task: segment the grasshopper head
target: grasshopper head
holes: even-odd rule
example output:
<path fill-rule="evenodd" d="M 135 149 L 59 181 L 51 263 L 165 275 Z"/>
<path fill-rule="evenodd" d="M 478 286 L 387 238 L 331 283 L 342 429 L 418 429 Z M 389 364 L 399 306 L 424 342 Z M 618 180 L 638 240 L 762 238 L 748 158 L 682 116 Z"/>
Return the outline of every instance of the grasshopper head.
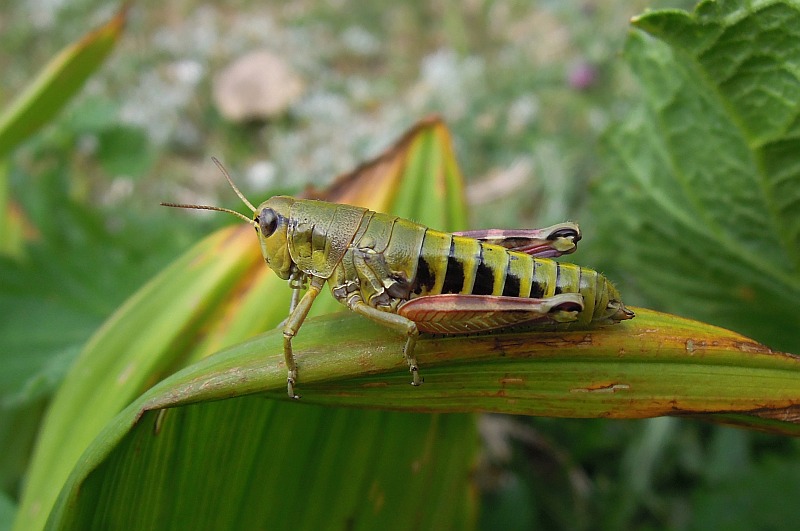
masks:
<path fill-rule="evenodd" d="M 287 237 L 287 231 L 289 223 L 290 209 L 295 200 L 287 196 L 274 196 L 260 205 L 254 212 L 254 225 L 259 237 L 262 253 L 268 265 L 281 279 L 288 279 L 292 270 L 293 262 L 290 255 Z"/>
<path fill-rule="evenodd" d="M 160 203 L 164 206 L 193 209 L 220 211 L 234 215 L 253 225 L 257 231 L 263 255 L 268 265 L 283 279 L 289 278 L 293 265 L 288 246 L 287 233 L 291 207 L 296 199 L 286 196 L 275 196 L 263 203 L 256 209 L 247 199 L 236 186 L 228 173 L 222 165 L 215 157 L 211 158 L 219 168 L 236 194 L 254 213 L 252 220 L 246 216 L 236 211 L 220 207 L 205 205 L 166 203 Z"/>

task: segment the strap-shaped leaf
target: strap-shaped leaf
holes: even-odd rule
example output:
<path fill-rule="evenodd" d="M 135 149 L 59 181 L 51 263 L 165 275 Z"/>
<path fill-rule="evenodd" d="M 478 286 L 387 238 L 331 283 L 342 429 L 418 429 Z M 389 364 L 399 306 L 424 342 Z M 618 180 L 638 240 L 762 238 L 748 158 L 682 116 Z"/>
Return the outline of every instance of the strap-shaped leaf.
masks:
<path fill-rule="evenodd" d="M 128 6 L 126 4 L 108 23 L 89 33 L 63 50 L 44 68 L 38 76 L 0 117 L 0 156 L 4 155 L 46 123 L 58 112 L 83 85 L 88 78 L 101 66 L 108 54 L 112 51 L 124 28 Z"/>
<path fill-rule="evenodd" d="M 78 529 L 121 522 L 145 528 L 157 521 L 202 521 L 215 518 L 216 507 L 239 507 L 252 493 L 225 494 L 228 479 L 253 471 L 265 496 L 284 487 L 293 491 L 322 452 L 340 452 L 343 459 L 374 456 L 376 446 L 390 452 L 393 437 L 412 440 L 392 429 L 420 429 L 411 439 L 423 438 L 394 457 L 407 464 L 418 462 L 424 475 L 427 459 L 450 459 L 463 440 L 447 441 L 436 436 L 439 444 L 426 449 L 424 441 L 438 423 L 460 423 L 459 417 L 409 418 L 377 436 L 362 423 L 374 415 L 352 416 L 353 429 L 336 434 L 335 445 L 315 446 L 314 439 L 335 437 L 321 424 L 309 432 L 314 423 L 284 430 L 293 414 L 350 417 L 339 409 L 317 410 L 303 404 L 373 408 L 432 413 L 487 411 L 547 416 L 636 418 L 666 415 L 701 415 L 787 434 L 800 434 L 800 357 L 776 352 L 734 333 L 701 323 L 638 308 L 636 319 L 594 331 L 501 333 L 469 337 L 423 338 L 416 349 L 426 384 L 413 388 L 401 351 L 404 339 L 356 315 L 344 314 L 309 320 L 295 342 L 304 398 L 297 402 L 286 398 L 281 331 L 271 332 L 205 359 L 163 381 L 115 418 L 91 445 L 69 479 L 49 523 L 52 528 Z M 285 498 L 282 504 L 227 520 L 265 526 L 300 514 L 315 486 L 311 483 L 301 496 Z M 286 454 L 252 454 L 244 450 L 268 438 L 292 439 L 293 451 Z M 342 505 L 322 501 L 332 514 L 298 521 L 294 527 L 305 528 L 340 522 Z M 412 506 L 413 521 L 432 521 L 433 508 Z M 375 523 L 361 510 L 357 528 L 368 528 Z M 258 465 L 237 463 L 240 455 L 258 455 Z M 188 500 L 210 500 L 222 495 L 228 503 L 209 502 L 186 505 Z M 349 494 L 333 490 L 327 496 L 340 501 Z M 401 466 L 399 482 L 414 481 Z M 138 496 L 130 505 L 112 502 Z M 364 499 L 381 517 L 380 506 Z M 161 419 L 154 412 L 163 408 L 169 408 Z M 166 467 L 177 467 L 176 478 Z"/>

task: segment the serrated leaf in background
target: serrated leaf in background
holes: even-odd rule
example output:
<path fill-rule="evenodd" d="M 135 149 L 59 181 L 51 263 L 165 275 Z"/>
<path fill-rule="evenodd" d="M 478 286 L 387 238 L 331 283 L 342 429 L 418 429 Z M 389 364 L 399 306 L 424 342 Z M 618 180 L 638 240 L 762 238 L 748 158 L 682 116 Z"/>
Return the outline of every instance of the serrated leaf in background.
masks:
<path fill-rule="evenodd" d="M 783 350 L 800 352 L 800 148 L 797 125 L 800 114 L 800 91 L 795 77 L 800 65 L 799 5 L 795 2 L 767 2 L 755 4 L 704 2 L 691 14 L 676 11 L 654 12 L 635 19 L 634 24 L 657 38 L 636 30 L 630 37 L 624 54 L 642 87 L 643 100 L 624 122 L 612 128 L 605 140 L 610 167 L 595 204 L 608 263 L 628 272 L 630 283 L 663 309 L 733 329 Z"/>

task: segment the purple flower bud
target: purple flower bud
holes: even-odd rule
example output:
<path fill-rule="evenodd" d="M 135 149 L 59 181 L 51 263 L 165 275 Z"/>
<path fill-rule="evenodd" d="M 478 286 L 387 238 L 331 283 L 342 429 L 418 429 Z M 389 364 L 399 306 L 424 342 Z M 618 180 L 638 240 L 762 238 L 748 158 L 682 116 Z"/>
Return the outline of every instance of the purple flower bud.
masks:
<path fill-rule="evenodd" d="M 597 80 L 598 75 L 597 70 L 594 66 L 586 62 L 581 62 L 570 69 L 568 76 L 568 83 L 571 88 L 578 90 L 586 90 L 592 87 Z"/>

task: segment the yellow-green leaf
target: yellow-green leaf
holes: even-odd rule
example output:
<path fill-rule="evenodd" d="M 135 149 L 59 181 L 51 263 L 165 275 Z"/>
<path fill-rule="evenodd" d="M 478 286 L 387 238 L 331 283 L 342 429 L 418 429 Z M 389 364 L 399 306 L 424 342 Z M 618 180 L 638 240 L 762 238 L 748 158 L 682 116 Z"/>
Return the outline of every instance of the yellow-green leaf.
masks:
<path fill-rule="evenodd" d="M 42 70 L 36 78 L 4 112 L 0 117 L 0 157 L 4 156 L 14 147 L 51 120 L 97 69 L 112 50 L 124 28 L 127 9 L 127 4 L 111 20 L 101 27 L 86 34 L 80 39 L 63 50 Z"/>
<path fill-rule="evenodd" d="M 209 237 L 141 290 L 95 335 L 72 369 L 55 398 L 44 425 L 15 529 L 41 529 L 60 490 L 81 454 L 113 416 L 167 374 L 206 355 L 277 325 L 287 314 L 290 291 L 264 264 L 252 227 L 242 224 Z M 414 218 L 427 211 L 450 211 L 446 219 L 463 219 L 463 204 L 453 202 L 447 207 L 435 188 L 446 189 L 441 180 L 450 180 L 449 189 L 461 187 L 455 161 L 432 177 L 421 170 L 432 153 L 439 161 L 452 155 L 447 129 L 436 119 L 420 123 L 384 154 L 338 181 L 329 193 L 338 201 L 359 204 L 390 212 L 399 188 L 408 186 L 430 191 L 404 211 L 393 210 L 399 215 Z M 257 400 L 249 403 L 280 411 L 280 429 L 290 433 L 316 432 L 315 441 L 329 440 L 330 445 L 346 445 L 347 438 L 325 436 L 325 432 L 359 431 L 361 423 L 381 425 L 381 429 L 394 443 L 416 448 L 419 444 L 447 447 L 449 438 L 472 440 L 475 436 L 474 421 L 468 417 L 450 424 L 447 434 L 425 431 L 431 419 L 423 420 L 418 430 L 408 431 L 407 422 L 393 412 L 376 412 L 368 416 L 352 413 L 331 425 L 329 416 L 320 416 L 291 404 Z M 451 486 L 444 490 L 468 492 L 464 474 L 472 461 L 475 448 L 471 443 L 461 452 L 432 460 L 428 473 Z M 297 442 L 271 437 L 267 440 L 256 432 L 257 441 L 236 451 L 262 453 L 271 459 L 297 452 Z M 474 500 L 466 495 L 438 516 L 443 518 L 441 527 L 463 527 L 465 517 L 474 512 Z M 392 460 L 390 453 L 379 452 L 371 462 L 359 462 L 359 466 L 375 469 L 368 475 L 376 481 L 392 483 L 396 473 L 381 460 Z M 247 406 L 237 418 L 245 430 L 264 420 L 264 410 Z M 226 483 L 228 495 L 243 500 L 258 486 L 247 481 Z M 322 468 L 345 481 L 352 473 L 364 474 L 343 462 L 323 464 Z M 381 498 L 387 512 L 394 514 L 402 504 L 413 502 L 395 495 Z M 298 492 L 288 493 L 284 478 L 274 477 L 277 491 L 299 500 L 307 487 L 297 484 Z M 259 502 L 273 508 L 285 506 L 282 496 L 266 497 Z M 369 483 L 359 483 L 357 498 L 369 498 L 372 487 Z M 413 503 L 421 504 L 433 494 L 414 490 Z M 195 461 L 193 474 L 205 475 L 204 461 Z M 371 506 L 353 507 L 353 518 L 361 518 L 359 511 L 373 511 Z M 209 417 L 200 416 L 212 427 L 220 422 L 213 411 Z M 253 471 L 251 481 L 277 465 L 271 462 L 265 470 Z M 115 443 L 102 436 L 95 441 L 105 448 Z M 281 512 L 286 525 L 296 520 L 296 515 Z M 327 301 L 319 300 L 314 311 L 324 311 Z M 328 297 L 327 308 L 343 308 Z M 229 444 L 244 444 L 244 440 L 238 435 Z M 419 155 L 419 143 L 426 145 L 426 154 Z M 411 171 L 410 159 L 422 161 Z M 333 446 L 325 452 L 346 452 Z"/>
<path fill-rule="evenodd" d="M 772 350 L 734 332 L 672 315 L 636 308 L 636 319 L 594 330 L 524 331 L 471 336 L 427 337 L 420 341 L 417 353 L 426 384 L 412 389 L 402 352 L 404 338 L 355 315 L 328 316 L 308 322 L 294 344 L 300 371 L 299 385 L 303 402 L 339 406 L 376 407 L 417 412 L 448 412 L 489 411 L 541 416 L 639 418 L 667 415 L 744 414 L 785 421 L 778 431 L 800 432 L 800 357 Z M 266 393 L 282 399 L 285 392 L 285 368 L 282 355 L 282 335 L 278 329 L 205 360 L 174 377 L 162 401 L 154 398 L 144 409 L 155 409 L 252 393 Z"/>
<path fill-rule="evenodd" d="M 309 320 L 295 343 L 303 399 L 287 399 L 281 333 L 279 329 L 207 358 L 160 383 L 113 420 L 89 448 L 67 483 L 49 525 L 54 529 L 110 528 L 123 523 L 139 528 L 173 528 L 163 522 L 202 522 L 222 518 L 225 526 L 262 528 L 279 521 L 296 529 L 342 526 L 369 530 L 389 516 L 392 504 L 376 501 L 374 496 L 358 501 L 357 483 L 377 482 L 368 491 L 380 490 L 382 500 L 393 482 L 375 469 L 365 473 L 362 460 L 393 468 L 374 454 L 392 451 L 397 494 L 410 509 L 392 516 L 407 527 L 429 527 L 444 513 L 450 526 L 461 517 L 434 503 L 450 487 L 463 496 L 467 471 L 451 476 L 434 473 L 433 459 L 457 467 L 474 442 L 452 432 L 436 434 L 439 424 L 464 427 L 465 417 L 444 415 L 429 418 L 397 413 L 379 430 L 382 417 L 374 412 L 352 412 L 313 404 L 434 413 L 489 411 L 530 415 L 631 418 L 667 415 L 722 415 L 719 419 L 788 434 L 800 435 L 800 357 L 774 352 L 737 334 L 705 324 L 637 308 L 637 319 L 603 329 L 588 331 L 502 333 L 469 337 L 426 338 L 419 343 L 417 353 L 426 382 L 416 389 L 408 384 L 410 378 L 401 353 L 403 339 L 360 317 L 348 313 Z M 247 449 L 276 438 L 291 439 L 288 454 L 265 455 Z M 265 500 L 282 500 L 278 505 L 257 506 L 262 497 L 251 492 L 231 494 L 230 487 L 255 478 Z M 333 478 L 321 463 L 343 462 L 348 478 Z M 318 488 L 316 480 L 331 486 L 321 497 L 305 502 Z M 409 490 L 433 497 L 422 504 Z M 245 516 L 234 513 L 243 505 L 254 508 Z M 313 518 L 302 514 L 312 504 Z M 117 499 L 134 500 L 124 504 L 113 503 Z M 309 423 L 294 423 L 298 415 Z M 350 509 L 359 502 L 365 510 Z M 258 462 L 240 461 L 243 455 Z"/>

